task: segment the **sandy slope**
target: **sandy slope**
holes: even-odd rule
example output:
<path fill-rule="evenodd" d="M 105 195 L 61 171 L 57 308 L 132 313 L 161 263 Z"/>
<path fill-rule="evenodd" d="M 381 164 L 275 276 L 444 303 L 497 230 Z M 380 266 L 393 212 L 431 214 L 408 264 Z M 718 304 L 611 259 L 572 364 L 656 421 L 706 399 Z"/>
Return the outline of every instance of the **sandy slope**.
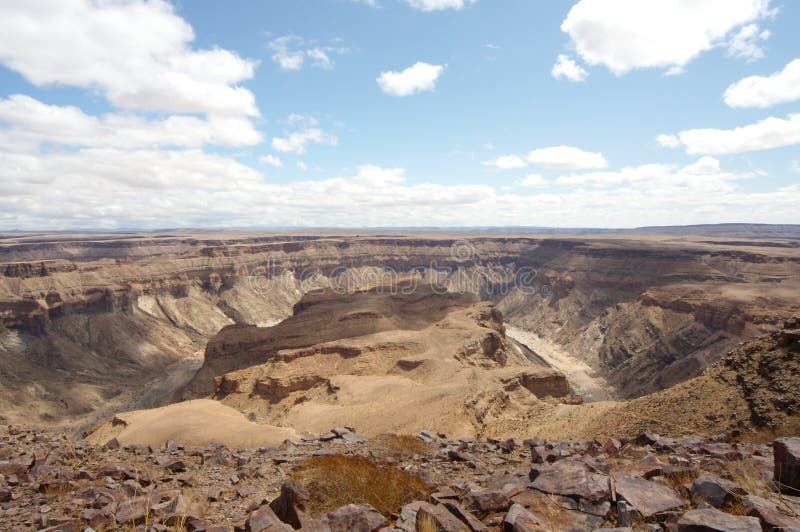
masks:
<path fill-rule="evenodd" d="M 566 375 L 574 394 L 582 395 L 586 401 L 590 402 L 616 399 L 615 390 L 601 377 L 597 376 L 590 366 L 569 353 L 558 345 L 521 328 L 506 326 L 506 334 L 510 337 L 528 347 L 532 350 L 550 366 Z"/>
<path fill-rule="evenodd" d="M 292 429 L 254 423 L 250 421 L 241 413 L 216 401 L 208 399 L 200 399 L 175 404 L 160 408 L 122 413 L 115 417 L 127 424 L 106 422 L 86 438 L 90 441 L 102 444 L 114 437 L 122 444 L 137 444 L 161 446 L 168 440 L 173 439 L 189 445 L 207 445 L 211 443 L 221 443 L 234 448 L 252 448 L 277 445 L 287 439 L 298 439 L 298 434 Z"/>

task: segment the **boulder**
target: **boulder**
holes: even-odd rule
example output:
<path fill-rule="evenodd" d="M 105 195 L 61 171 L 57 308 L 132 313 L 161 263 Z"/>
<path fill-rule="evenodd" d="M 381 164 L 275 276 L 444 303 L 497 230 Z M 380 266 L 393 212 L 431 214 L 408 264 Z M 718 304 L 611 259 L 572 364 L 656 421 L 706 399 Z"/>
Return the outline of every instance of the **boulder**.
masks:
<path fill-rule="evenodd" d="M 507 494 L 503 490 L 489 489 L 472 489 L 464 496 L 462 501 L 465 508 L 480 518 L 483 518 L 490 513 L 506 511 L 510 505 L 510 500 Z"/>
<path fill-rule="evenodd" d="M 764 530 L 800 530 L 800 517 L 787 515 L 784 511 L 788 509 L 785 504 L 780 504 L 776 501 L 752 495 L 748 495 L 742 499 L 742 503 L 748 515 L 759 519 Z"/>
<path fill-rule="evenodd" d="M 776 482 L 778 482 L 780 490 L 788 494 L 796 495 L 800 494 L 800 437 L 777 438 L 773 443 L 774 469 L 774 477 Z"/>
<path fill-rule="evenodd" d="M 398 518 L 394 527 L 404 532 L 414 532 L 416 528 L 416 518 L 419 508 L 427 503 L 423 501 L 414 501 L 408 504 L 407 504 L 401 508 Z"/>
<path fill-rule="evenodd" d="M 150 502 L 148 498 L 144 497 L 138 497 L 126 500 L 119 504 L 115 513 L 115 519 L 117 523 L 121 525 L 125 524 L 132 525 L 143 523 L 150 514 Z"/>
<path fill-rule="evenodd" d="M 762 528 L 758 519 L 754 517 L 737 516 L 729 514 L 713 508 L 706 509 L 697 509 L 686 512 L 678 521 L 677 526 L 677 532 L 761 532 Z"/>
<path fill-rule="evenodd" d="M 704 473 L 697 478 L 692 485 L 691 490 L 692 501 L 695 505 L 705 502 L 716 508 L 721 508 L 727 503 L 731 502 L 738 497 L 742 497 L 747 494 L 741 487 L 730 481 L 710 473 Z"/>
<path fill-rule="evenodd" d="M 284 523 L 280 520 L 269 506 L 264 505 L 249 514 L 245 528 L 246 532 L 276 532 L 293 530 L 290 526 Z"/>
<path fill-rule="evenodd" d="M 460 520 L 442 505 L 435 505 L 428 503 L 424 503 L 419 506 L 416 516 L 416 531 L 421 532 L 431 530 L 435 530 L 438 532 L 469 532 L 470 530 L 465 523 Z"/>
<path fill-rule="evenodd" d="M 474 532 L 481 532 L 489 529 L 486 526 L 469 512 L 462 506 L 456 502 L 447 500 L 443 504 L 446 508 L 461 521 L 468 526 L 468 528 Z"/>
<path fill-rule="evenodd" d="M 551 530 L 545 521 L 536 516 L 527 510 L 522 506 L 518 504 L 513 504 L 506 515 L 503 521 L 503 532 L 529 532 L 541 530 Z"/>
<path fill-rule="evenodd" d="M 280 520 L 291 525 L 293 528 L 298 529 L 310 522 L 306 507 L 309 498 L 306 490 L 299 483 L 292 481 L 284 483 L 281 487 L 281 493 L 276 499 L 271 502 L 269 506 Z"/>
<path fill-rule="evenodd" d="M 328 526 L 331 532 L 374 532 L 389 526 L 389 522 L 374 508 L 368 504 L 350 504 L 339 508 L 327 514 L 326 518 Z"/>
<path fill-rule="evenodd" d="M 687 501 L 681 499 L 670 487 L 652 481 L 621 474 L 614 474 L 615 487 L 617 494 L 626 500 L 630 506 L 646 518 L 661 512 L 678 508 L 686 505 Z"/>
<path fill-rule="evenodd" d="M 609 481 L 606 475 L 591 472 L 586 464 L 575 461 L 561 461 L 549 466 L 538 467 L 531 470 L 531 477 L 535 477 L 530 486 L 537 490 L 548 493 L 566 496 L 576 500 L 584 499 L 591 503 L 598 503 L 608 499 L 610 494 Z"/>

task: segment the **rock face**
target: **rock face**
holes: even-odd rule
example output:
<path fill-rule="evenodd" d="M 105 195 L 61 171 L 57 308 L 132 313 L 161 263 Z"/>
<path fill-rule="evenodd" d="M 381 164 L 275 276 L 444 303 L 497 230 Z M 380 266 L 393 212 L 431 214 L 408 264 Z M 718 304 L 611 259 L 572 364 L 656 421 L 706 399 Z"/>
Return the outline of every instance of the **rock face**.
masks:
<path fill-rule="evenodd" d="M 488 303 L 482 302 L 473 294 L 439 292 L 435 287 L 411 284 L 408 280 L 391 290 L 381 287 L 339 294 L 329 290 L 308 293 L 295 306 L 292 316 L 274 327 L 227 326 L 208 345 L 204 364 L 189 386 L 187 393 L 210 394 L 225 404 L 253 415 L 258 421 L 315 433 L 331 426 L 358 425 L 367 436 L 390 430 L 419 431 L 435 418 L 437 430 L 468 435 L 480 434 L 520 411 L 531 408 L 543 398 L 569 396 L 569 387 L 564 375 L 528 358 L 515 343 L 506 338 L 501 314 Z"/>
<path fill-rule="evenodd" d="M 622 403 L 583 405 L 569 411 L 569 425 L 549 411 L 528 420 L 537 428 L 525 436 L 592 437 L 599 435 L 631 435 L 652 431 L 674 436 L 696 433 L 710 434 L 736 430 L 768 429 L 783 435 L 796 435 L 800 430 L 800 349 L 799 343 L 786 344 L 783 340 L 787 327 L 791 327 L 794 320 L 789 320 L 778 330 L 741 344 L 706 369 L 702 375 L 661 391 Z M 790 452 L 786 446 L 786 479 L 789 483 L 796 482 L 796 451 Z"/>

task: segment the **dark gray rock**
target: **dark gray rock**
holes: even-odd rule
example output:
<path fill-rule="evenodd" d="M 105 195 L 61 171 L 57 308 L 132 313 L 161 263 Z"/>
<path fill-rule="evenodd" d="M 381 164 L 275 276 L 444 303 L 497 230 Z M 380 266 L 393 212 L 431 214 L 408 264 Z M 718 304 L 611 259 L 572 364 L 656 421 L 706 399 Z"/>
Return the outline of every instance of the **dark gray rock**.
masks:
<path fill-rule="evenodd" d="M 774 463 L 774 478 L 779 484 L 781 491 L 793 495 L 800 495 L 800 437 L 777 438 L 773 443 Z"/>
<path fill-rule="evenodd" d="M 692 501 L 696 504 L 706 502 L 716 508 L 721 508 L 727 503 L 731 502 L 738 497 L 740 498 L 746 494 L 744 489 L 732 482 L 710 473 L 704 473 L 697 478 L 692 485 L 691 490 Z"/>

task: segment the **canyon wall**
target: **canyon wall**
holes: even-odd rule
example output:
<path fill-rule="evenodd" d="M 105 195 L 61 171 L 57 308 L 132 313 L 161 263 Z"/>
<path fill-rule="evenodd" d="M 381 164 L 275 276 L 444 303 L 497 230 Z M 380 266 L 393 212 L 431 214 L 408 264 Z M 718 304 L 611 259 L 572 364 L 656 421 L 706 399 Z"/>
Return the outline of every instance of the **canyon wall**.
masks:
<path fill-rule="evenodd" d="M 209 235 L 153 234 L 63 236 L 59 235 L 4 235 L 0 240 L 0 369 L 4 415 L 10 421 L 23 418 L 30 423 L 55 424 L 79 418 L 89 423 L 111 410 L 168 403 L 201 363 L 206 345 L 225 325 L 271 325 L 291 315 L 294 306 L 307 291 L 331 285 L 344 293 L 359 287 L 391 283 L 394 273 L 428 286 L 432 281 L 454 291 L 468 291 L 496 304 L 508 322 L 557 343 L 591 365 L 625 396 L 638 396 L 693 377 L 740 341 L 774 329 L 781 320 L 800 311 L 800 255 L 796 241 L 719 241 L 684 238 L 538 237 L 427 234 L 421 235 L 267 235 L 226 233 Z"/>

